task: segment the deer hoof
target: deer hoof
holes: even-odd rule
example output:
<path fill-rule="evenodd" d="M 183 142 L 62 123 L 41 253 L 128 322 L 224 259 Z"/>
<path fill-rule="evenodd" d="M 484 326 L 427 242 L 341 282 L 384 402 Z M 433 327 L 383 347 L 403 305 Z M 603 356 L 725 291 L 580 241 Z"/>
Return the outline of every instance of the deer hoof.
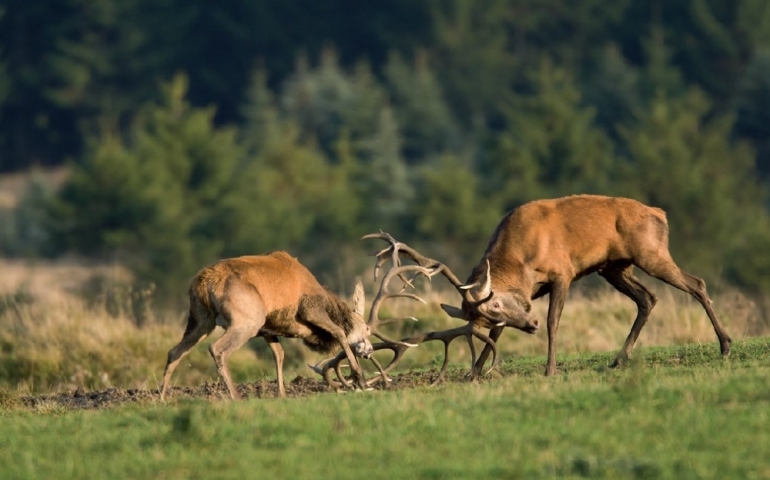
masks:
<path fill-rule="evenodd" d="M 628 355 L 626 354 L 621 353 L 617 355 L 615 359 L 610 366 L 610 368 L 618 368 L 623 366 L 628 363 L 629 359 Z"/>

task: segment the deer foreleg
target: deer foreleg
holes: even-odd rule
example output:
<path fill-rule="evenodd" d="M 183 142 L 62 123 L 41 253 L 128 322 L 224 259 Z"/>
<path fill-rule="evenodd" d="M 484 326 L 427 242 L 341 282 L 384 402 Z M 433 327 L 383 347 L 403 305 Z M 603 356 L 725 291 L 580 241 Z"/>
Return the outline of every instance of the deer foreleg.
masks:
<path fill-rule="evenodd" d="M 280 397 L 286 397 L 286 393 L 283 378 L 282 370 L 285 354 L 277 336 L 270 335 L 264 337 L 273 353 L 275 361 L 277 382 Z"/>
<path fill-rule="evenodd" d="M 316 310 L 309 312 L 302 312 L 303 319 L 330 333 L 342 348 L 344 353 L 348 360 L 354 378 L 357 385 L 364 391 L 367 387 L 363 371 L 357 358 L 352 351 L 348 343 L 344 330 L 338 325 L 333 322 L 329 316 Z"/>
<path fill-rule="evenodd" d="M 550 376 L 556 374 L 556 352 L 555 341 L 561 315 L 567 295 L 570 283 L 563 280 L 559 280 L 552 283 L 552 285 L 549 296 L 549 306 L 547 320 L 548 342 L 548 354 L 545 375 Z"/>
<path fill-rule="evenodd" d="M 475 378 L 482 374 L 483 368 L 489 355 L 492 351 L 492 348 L 490 344 L 486 344 L 478 359 L 472 367 L 471 378 Z M 491 331 L 490 329 L 489 337 L 493 342 L 497 342 L 503 331 L 504 327 L 494 327 Z"/>

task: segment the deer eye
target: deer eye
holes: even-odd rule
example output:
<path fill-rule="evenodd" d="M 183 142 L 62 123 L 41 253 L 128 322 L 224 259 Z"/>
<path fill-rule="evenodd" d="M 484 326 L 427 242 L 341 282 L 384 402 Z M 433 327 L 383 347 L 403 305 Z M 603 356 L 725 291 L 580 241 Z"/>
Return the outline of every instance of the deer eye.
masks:
<path fill-rule="evenodd" d="M 499 309 L 500 307 L 500 303 L 497 301 L 495 301 L 492 303 L 492 307 L 495 309 Z"/>

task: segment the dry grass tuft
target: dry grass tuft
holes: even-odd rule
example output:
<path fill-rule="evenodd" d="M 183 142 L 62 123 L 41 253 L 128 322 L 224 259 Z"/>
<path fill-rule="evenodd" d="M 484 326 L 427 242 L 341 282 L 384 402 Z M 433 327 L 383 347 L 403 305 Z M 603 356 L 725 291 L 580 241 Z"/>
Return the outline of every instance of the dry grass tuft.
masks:
<path fill-rule="evenodd" d="M 69 261 L 48 264 L 2 261 L 0 267 L 4 273 L 0 281 L 0 369 L 0 387 L 26 393 L 74 390 L 78 388 L 157 388 L 169 349 L 180 340 L 186 319 L 183 311 L 168 313 L 153 311 L 154 321 L 141 323 L 134 317 L 136 297 L 115 295 L 132 281 L 126 271 L 116 266 L 90 265 Z M 559 353 L 612 351 L 620 348 L 637 312 L 634 303 L 614 290 L 600 289 L 588 294 L 572 293 L 565 306 L 558 337 Z M 701 306 L 684 294 L 667 287 L 661 287 L 656 291 L 659 301 L 639 339 L 637 346 L 716 342 L 712 327 Z M 448 317 L 440 308 L 439 303 L 459 304 L 459 296 L 455 291 L 429 289 L 421 292 L 427 305 L 403 299 L 385 303 L 381 316 L 416 316 L 420 322 L 407 322 L 387 327 L 391 336 L 406 336 L 414 333 L 456 327 L 459 321 Z M 759 304 L 737 291 L 727 291 L 712 298 L 728 331 L 735 339 L 770 334 L 768 323 L 763 321 Z M 260 339 L 234 353 L 230 361 L 234 380 L 252 382 L 274 378 L 273 359 L 265 343 Z M 207 339 L 187 356 L 175 373 L 173 384 L 191 386 L 220 379 L 205 347 L 212 339 Z M 533 336 L 509 329 L 498 343 L 503 357 L 546 353 L 546 334 L 544 329 Z M 315 363 L 323 359 L 302 346 L 298 340 L 281 340 L 287 352 L 285 374 L 288 382 L 298 375 L 315 377 L 304 363 Z M 401 364 L 402 368 L 435 366 L 444 356 L 441 342 L 432 342 L 410 351 Z M 450 355 L 453 362 L 469 362 L 470 351 L 460 340 L 452 344 Z M 547 299 L 534 302 L 535 313 L 544 321 L 548 307 Z M 91 294 L 95 284 L 100 295 Z M 114 308 L 119 296 L 122 307 Z"/>

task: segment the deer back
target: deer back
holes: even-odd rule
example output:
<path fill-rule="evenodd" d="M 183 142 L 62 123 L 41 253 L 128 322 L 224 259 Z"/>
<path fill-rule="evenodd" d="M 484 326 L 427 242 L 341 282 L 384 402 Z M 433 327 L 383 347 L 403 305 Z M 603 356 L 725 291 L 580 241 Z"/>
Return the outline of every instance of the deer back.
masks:
<path fill-rule="evenodd" d="M 530 202 L 508 213 L 501 222 L 491 237 L 483 259 L 489 261 L 493 287 L 505 289 L 516 283 L 534 283 L 547 281 L 549 276 L 561 275 L 576 278 L 608 262 L 639 257 L 650 249 L 667 248 L 668 228 L 665 214 L 661 209 L 650 207 L 632 199 L 589 195 L 576 195 L 568 197 Z M 484 260 L 473 269 L 469 283 L 476 280 L 483 272 Z"/>
<path fill-rule="evenodd" d="M 355 311 L 344 301 L 318 283 L 312 273 L 295 258 L 280 250 L 264 255 L 239 257 L 222 260 L 201 270 L 192 281 L 190 288 L 191 305 L 199 305 L 212 314 L 220 314 L 223 303 L 241 301 L 244 295 L 256 295 L 264 309 L 266 320 L 262 332 L 274 335 L 303 338 L 306 344 L 319 351 L 327 351 L 336 347 L 336 341 L 331 334 L 308 320 L 326 315 L 357 343 L 367 336 L 365 322 L 363 318 L 363 288 L 357 289 L 354 304 Z"/>
<path fill-rule="evenodd" d="M 311 272 L 296 259 L 285 252 L 279 251 L 264 255 L 239 257 L 222 260 L 202 269 L 193 280 L 190 287 L 190 296 L 197 299 L 201 304 L 209 308 L 213 308 L 227 297 L 228 283 L 236 279 L 249 286 L 260 298 L 267 313 L 287 309 L 296 311 L 301 298 L 308 295 L 326 295 L 326 291 L 317 281 Z"/>

